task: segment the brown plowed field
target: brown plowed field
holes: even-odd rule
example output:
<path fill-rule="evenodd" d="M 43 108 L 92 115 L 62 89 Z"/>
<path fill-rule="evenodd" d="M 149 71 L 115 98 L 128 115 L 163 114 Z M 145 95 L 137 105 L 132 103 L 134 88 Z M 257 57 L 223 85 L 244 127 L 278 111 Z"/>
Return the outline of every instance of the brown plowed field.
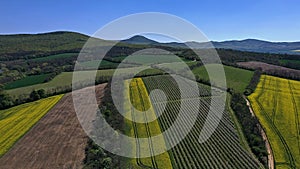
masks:
<path fill-rule="evenodd" d="M 53 169 L 74 168 L 82 168 L 82 163 L 85 156 L 85 149 L 88 137 L 83 130 L 77 118 L 73 105 L 72 94 L 68 92 L 61 100 L 22 138 L 14 145 L 12 149 L 3 156 L 0 160 L 0 169 L 16 169 L 20 168 L 25 169 L 35 169 L 37 168 L 42 169 L 49 168 Z M 106 84 L 102 84 L 97 86 L 96 87 L 97 100 L 98 104 L 103 96 L 103 90 Z M 86 89 L 81 89 L 82 91 Z"/>
<path fill-rule="evenodd" d="M 284 67 L 270 64 L 262 62 L 252 61 L 248 61 L 250 62 L 238 62 L 237 64 L 242 67 L 247 68 L 256 69 L 261 68 L 263 72 L 272 72 L 276 71 L 289 72 L 299 75 L 300 73 L 300 71 L 298 70 Z"/>

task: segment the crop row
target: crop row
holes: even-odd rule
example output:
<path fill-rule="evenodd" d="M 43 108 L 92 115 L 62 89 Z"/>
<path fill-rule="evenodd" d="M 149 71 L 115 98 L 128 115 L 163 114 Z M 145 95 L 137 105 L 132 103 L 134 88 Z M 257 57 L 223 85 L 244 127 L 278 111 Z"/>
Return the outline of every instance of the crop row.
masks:
<path fill-rule="evenodd" d="M 175 161 L 174 168 L 259 168 L 258 162 L 249 155 L 241 146 L 236 131 L 228 113 L 224 112 L 221 120 L 217 128 L 207 141 L 203 143 L 199 143 L 199 138 L 200 134 L 209 134 L 207 133 L 202 133 L 202 129 L 206 121 L 211 104 L 220 105 L 221 100 L 218 100 L 218 96 L 212 96 L 217 99 L 212 99 L 209 97 L 203 97 L 203 95 L 197 95 L 192 91 L 197 89 L 190 86 L 186 79 L 180 77 L 179 80 L 185 85 L 184 88 L 188 90 L 189 96 L 183 96 L 184 100 L 180 95 L 180 92 L 175 92 L 176 84 L 172 82 L 171 77 L 163 76 L 157 76 L 153 77 L 147 77 L 143 79 L 148 90 L 150 92 L 155 89 L 159 89 L 165 92 L 168 98 L 166 107 L 164 107 L 165 102 L 161 102 L 158 95 L 151 98 L 154 106 L 155 112 L 164 112 L 159 118 L 160 126 L 164 131 L 171 127 L 178 116 L 180 106 L 184 103 L 187 107 L 194 108 L 200 102 L 197 119 L 192 129 L 183 140 L 172 149 L 172 153 Z M 191 121 L 190 111 L 188 108 L 183 110 L 183 119 L 180 119 L 185 123 L 181 126 L 174 126 L 177 132 L 166 134 L 166 144 L 172 144 L 180 137 L 179 133 L 184 132 L 184 130 Z M 215 125 L 216 121 L 207 121 L 208 129 L 213 130 Z M 212 114 L 216 119 L 221 110 L 217 108 L 213 108 Z M 200 93 L 205 90 L 200 88 Z M 205 96 L 209 96 L 207 93 Z"/>
<path fill-rule="evenodd" d="M 154 76 L 142 78 L 145 83 L 146 88 L 147 87 L 148 91 L 151 91 L 155 89 L 159 89 L 163 90 L 166 96 L 168 101 L 172 100 L 174 101 L 183 99 L 188 98 L 195 98 L 207 96 L 210 96 L 210 93 L 209 88 L 206 88 L 199 84 L 197 87 L 199 92 L 195 92 L 196 89 L 194 89 L 196 86 L 191 85 L 190 80 L 179 77 L 181 76 L 176 76 L 176 80 L 170 76 L 168 75 L 157 76 L 159 77 Z M 163 101 L 161 96 L 157 95 L 157 97 L 155 94 L 153 98 L 151 98 L 154 103 Z M 177 83 L 182 84 L 181 88 L 177 85 L 179 84 Z"/>

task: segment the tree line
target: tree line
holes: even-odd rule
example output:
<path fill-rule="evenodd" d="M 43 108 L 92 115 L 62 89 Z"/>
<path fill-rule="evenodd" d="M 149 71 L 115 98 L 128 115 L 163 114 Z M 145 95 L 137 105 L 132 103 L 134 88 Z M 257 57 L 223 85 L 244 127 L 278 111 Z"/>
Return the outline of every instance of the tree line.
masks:
<path fill-rule="evenodd" d="M 247 97 L 248 96 L 254 92 L 260 80 L 260 77 L 262 73 L 261 70 L 255 70 L 253 75 L 250 81 L 250 82 L 246 88 L 244 93 Z"/>
<path fill-rule="evenodd" d="M 100 168 L 104 168 L 108 169 L 113 168 L 119 168 L 121 163 L 122 157 L 111 153 L 105 150 L 96 144 L 93 140 L 89 139 L 85 151 L 84 168 L 89 169 Z M 120 132 L 124 132 L 125 125 L 123 117 L 116 108 L 112 98 L 111 91 L 111 85 L 118 85 L 116 93 L 118 94 L 118 98 L 123 98 L 123 88 L 120 87 L 120 84 L 112 84 L 110 81 L 104 89 L 104 95 L 101 99 L 101 103 L 99 106 L 99 112 L 97 112 L 97 116 L 103 116 L 108 124 L 110 124 L 111 127 Z M 102 122 L 100 117 L 98 117 L 94 123 L 96 131 L 93 136 L 97 138 L 97 133 L 99 132 L 103 135 L 107 135 L 108 140 L 112 133 L 103 133 L 108 130 L 103 129 Z M 121 146 L 121 142 L 118 143 L 114 142 L 112 144 Z M 117 149 L 120 147 L 113 147 Z"/>
<path fill-rule="evenodd" d="M 242 94 L 236 93 L 232 93 L 231 106 L 231 107 L 235 113 L 237 118 L 238 118 L 239 122 L 242 126 L 242 129 L 248 143 L 252 151 L 263 165 L 267 167 L 268 163 L 267 157 L 268 153 L 265 145 L 265 141 L 263 139 L 261 135 L 259 122 L 257 118 L 251 114 L 251 113 Z"/>

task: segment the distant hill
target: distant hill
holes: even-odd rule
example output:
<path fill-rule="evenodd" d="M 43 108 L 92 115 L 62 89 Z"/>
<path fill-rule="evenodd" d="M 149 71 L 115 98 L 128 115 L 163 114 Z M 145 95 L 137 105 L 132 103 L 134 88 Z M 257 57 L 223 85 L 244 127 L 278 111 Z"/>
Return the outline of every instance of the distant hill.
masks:
<path fill-rule="evenodd" d="M 190 42 L 182 43 L 175 42 L 163 43 L 158 42 L 145 37 L 138 35 L 140 36 L 135 36 L 126 40 L 124 40 L 121 42 L 132 44 L 140 44 L 155 45 L 159 45 L 173 47 L 177 47 L 186 48 L 187 46 L 198 49 L 206 48 L 210 48 L 212 43 L 215 48 L 230 49 L 243 51 L 258 52 L 266 53 L 295 54 L 300 54 L 300 42 L 272 42 L 253 39 L 239 40 L 226 41 L 220 42 L 212 41 L 211 44 L 209 43 Z"/>
<path fill-rule="evenodd" d="M 5 35 L 0 35 L 0 60 L 8 60 L 19 58 L 30 56 L 34 57 L 38 55 L 44 55 L 60 53 L 67 52 L 79 52 L 85 43 L 89 36 L 78 33 L 72 32 L 67 32 L 61 31 L 59 32 L 54 32 L 38 34 L 27 34 Z"/>
<path fill-rule="evenodd" d="M 237 40 L 231 41 L 217 42 L 213 42 L 213 45 L 217 48 L 233 49 L 237 50 L 248 51 L 258 52 L 277 53 L 297 54 L 299 54 L 300 53 L 296 51 L 300 49 L 300 42 L 272 42 L 264 41 L 253 39 L 245 39 L 247 40 L 235 41 Z"/>
<path fill-rule="evenodd" d="M 212 44 L 215 48 L 230 49 L 244 51 L 255 52 L 270 53 L 291 54 L 295 54 L 299 55 L 300 53 L 300 42 L 271 42 L 253 39 L 248 39 L 244 40 L 240 40 L 240 41 L 236 40 L 219 42 L 213 41 L 211 42 Z M 166 43 L 162 45 L 165 45 L 175 47 L 187 47 L 187 45 L 193 48 L 199 49 L 212 47 L 209 43 L 188 42 L 184 43 L 186 44 L 180 43 Z"/>
<path fill-rule="evenodd" d="M 78 53 L 81 49 L 87 40 L 88 40 L 89 36 L 82 34 L 74 32 L 63 31 L 54 32 L 37 34 L 27 34 L 5 35 L 0 35 L 0 61 L 4 61 L 20 59 L 32 58 L 62 53 Z M 215 48 L 230 49 L 244 51 L 256 52 L 271 53 L 275 53 L 300 54 L 300 42 L 273 42 L 263 41 L 254 39 L 238 40 L 219 42 L 212 42 Z M 197 49 L 202 48 L 207 48 L 212 47 L 207 43 L 191 42 L 181 43 L 175 42 L 165 43 L 161 43 L 139 35 L 137 35 L 128 39 L 122 40 L 121 39 L 121 43 L 118 43 L 118 46 L 127 46 L 127 48 L 149 46 L 162 46 L 178 48 L 187 48 L 187 45 Z M 99 39 L 97 40 L 104 41 Z"/>
<path fill-rule="evenodd" d="M 167 46 L 171 47 L 175 47 L 186 48 L 187 46 L 198 49 L 209 48 L 211 47 L 211 43 L 215 48 L 230 49 L 243 51 L 256 52 L 270 53 L 293 54 L 300 54 L 300 42 L 271 42 L 254 39 L 236 40 L 219 42 L 213 41 L 210 43 L 189 42 L 183 43 L 173 42 L 165 43 L 161 43 L 139 35 L 122 41 L 122 42 L 132 44 L 137 44 L 158 45 Z"/>
<path fill-rule="evenodd" d="M 155 44 L 159 44 L 159 42 L 152 40 L 140 35 L 135 35 L 137 36 L 134 36 L 128 39 L 124 40 L 123 40 L 120 42 L 131 44 L 135 44 L 148 45 Z"/>

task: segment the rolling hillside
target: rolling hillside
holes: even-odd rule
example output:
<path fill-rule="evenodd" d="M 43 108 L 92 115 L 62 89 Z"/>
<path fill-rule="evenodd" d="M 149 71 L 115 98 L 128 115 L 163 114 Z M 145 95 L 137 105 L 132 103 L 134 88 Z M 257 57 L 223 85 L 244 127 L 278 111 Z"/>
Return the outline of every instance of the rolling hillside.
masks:
<path fill-rule="evenodd" d="M 89 37 L 85 35 L 79 33 L 71 32 L 66 32 L 60 31 L 62 32 L 54 32 L 38 34 L 28 34 L 6 35 L 0 35 L 0 60 L 2 61 L 9 60 L 31 56 L 33 58 L 39 55 L 46 55 L 59 53 L 70 52 L 79 52 L 86 41 Z"/>

